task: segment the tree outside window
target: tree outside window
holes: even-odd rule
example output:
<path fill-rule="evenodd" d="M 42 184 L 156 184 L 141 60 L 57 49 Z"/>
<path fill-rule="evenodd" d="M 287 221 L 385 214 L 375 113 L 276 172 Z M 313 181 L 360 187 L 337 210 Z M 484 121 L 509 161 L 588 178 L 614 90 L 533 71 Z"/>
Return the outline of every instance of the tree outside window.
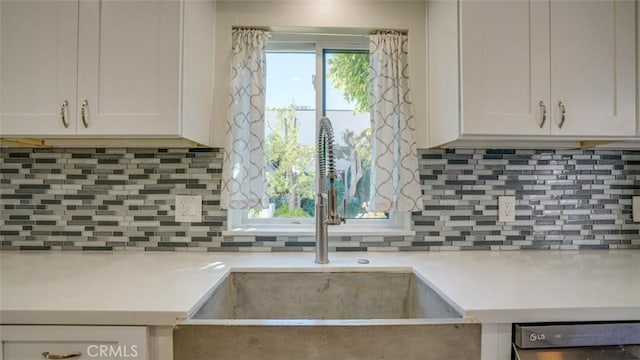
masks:
<path fill-rule="evenodd" d="M 249 217 L 300 218 L 315 216 L 315 93 L 307 90 L 313 90 L 312 73 L 305 79 L 302 63 L 303 59 L 309 62 L 307 69 L 314 68 L 315 56 L 306 58 L 298 53 L 285 54 L 279 53 L 267 58 L 267 114 L 265 144 L 265 156 L 267 163 L 267 189 L 271 208 L 267 210 L 252 210 Z M 324 52 L 323 113 L 331 119 L 336 133 L 336 145 L 338 178 L 337 187 L 340 203 L 347 198 L 347 218 L 387 218 L 387 214 L 370 212 L 368 206 L 371 166 L 371 130 L 369 112 L 369 54 L 365 51 L 330 50 Z M 285 96 L 290 96 L 288 103 L 284 103 Z M 297 107 L 296 103 L 304 104 Z"/>

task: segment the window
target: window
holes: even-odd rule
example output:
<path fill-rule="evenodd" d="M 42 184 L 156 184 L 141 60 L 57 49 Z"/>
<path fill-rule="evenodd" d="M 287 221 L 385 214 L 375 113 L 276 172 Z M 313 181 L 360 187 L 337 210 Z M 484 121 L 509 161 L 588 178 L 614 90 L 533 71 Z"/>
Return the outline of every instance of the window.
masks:
<path fill-rule="evenodd" d="M 315 211 L 316 183 L 315 147 L 316 143 L 317 123 L 321 116 L 330 117 L 334 128 L 336 147 L 338 180 L 337 184 L 339 205 L 346 199 L 347 227 L 340 226 L 345 231 L 351 224 L 362 229 L 363 221 L 367 227 L 406 228 L 407 216 L 391 216 L 385 213 L 373 213 L 368 207 L 371 161 L 371 127 L 369 113 L 369 68 L 368 37 L 363 35 L 351 36 L 337 35 L 329 36 L 310 35 L 287 36 L 276 33 L 268 43 L 266 61 L 266 77 L 265 159 L 267 163 L 266 180 L 270 205 L 268 209 L 230 210 L 229 225 L 232 230 L 237 228 L 300 227 L 313 231 Z"/>

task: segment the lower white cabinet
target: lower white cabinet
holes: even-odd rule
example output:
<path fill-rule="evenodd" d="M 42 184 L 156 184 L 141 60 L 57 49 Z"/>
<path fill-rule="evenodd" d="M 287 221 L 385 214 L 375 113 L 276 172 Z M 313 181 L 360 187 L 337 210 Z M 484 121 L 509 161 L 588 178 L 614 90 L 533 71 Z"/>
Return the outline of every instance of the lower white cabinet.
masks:
<path fill-rule="evenodd" d="M 149 329 L 143 326 L 73 326 L 7 325 L 0 327 L 0 339 L 2 347 L 0 353 L 0 360 L 68 359 L 98 359 L 121 360 L 129 359 L 134 360 L 150 360 L 149 344 L 150 340 Z"/>

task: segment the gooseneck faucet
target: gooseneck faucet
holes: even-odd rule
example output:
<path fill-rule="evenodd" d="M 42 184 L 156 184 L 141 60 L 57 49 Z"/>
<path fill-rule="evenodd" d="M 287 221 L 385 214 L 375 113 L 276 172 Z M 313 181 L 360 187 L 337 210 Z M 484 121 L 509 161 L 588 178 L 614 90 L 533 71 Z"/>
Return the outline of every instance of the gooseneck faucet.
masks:
<path fill-rule="evenodd" d="M 335 186 L 336 173 L 335 167 L 334 133 L 330 119 L 323 116 L 320 120 L 320 124 L 317 147 L 318 185 L 315 217 L 316 215 L 316 252 L 315 263 L 322 264 L 328 263 L 328 225 L 338 225 L 343 222 L 347 222 L 345 218 L 340 216 L 337 209 L 337 194 Z M 329 189 L 325 194 L 326 178 L 329 178 Z M 346 209 L 346 200 L 345 202 L 345 211 Z"/>

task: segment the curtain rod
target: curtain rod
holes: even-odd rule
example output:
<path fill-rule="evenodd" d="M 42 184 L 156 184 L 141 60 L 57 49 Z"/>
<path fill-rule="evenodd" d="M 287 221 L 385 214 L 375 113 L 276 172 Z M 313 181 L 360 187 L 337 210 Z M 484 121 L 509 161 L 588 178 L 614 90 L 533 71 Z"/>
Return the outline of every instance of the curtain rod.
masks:
<path fill-rule="evenodd" d="M 333 33 L 329 33 L 307 32 L 298 32 L 278 31 L 271 32 L 275 35 L 286 35 L 307 36 L 311 35 L 316 36 L 326 36 L 349 37 L 367 37 L 370 35 L 368 34 L 355 34 Z"/>
<path fill-rule="evenodd" d="M 307 35 L 326 36 L 333 36 L 356 37 L 367 37 L 371 35 L 382 33 L 386 33 L 397 32 L 404 35 L 408 35 L 408 30 L 388 29 L 378 29 L 369 31 L 368 34 L 358 33 L 334 33 L 310 32 L 279 30 L 274 30 L 268 27 L 237 26 L 233 26 L 232 29 L 245 29 L 247 28 L 272 32 L 273 34 L 284 35 L 290 35 L 303 36 Z"/>

